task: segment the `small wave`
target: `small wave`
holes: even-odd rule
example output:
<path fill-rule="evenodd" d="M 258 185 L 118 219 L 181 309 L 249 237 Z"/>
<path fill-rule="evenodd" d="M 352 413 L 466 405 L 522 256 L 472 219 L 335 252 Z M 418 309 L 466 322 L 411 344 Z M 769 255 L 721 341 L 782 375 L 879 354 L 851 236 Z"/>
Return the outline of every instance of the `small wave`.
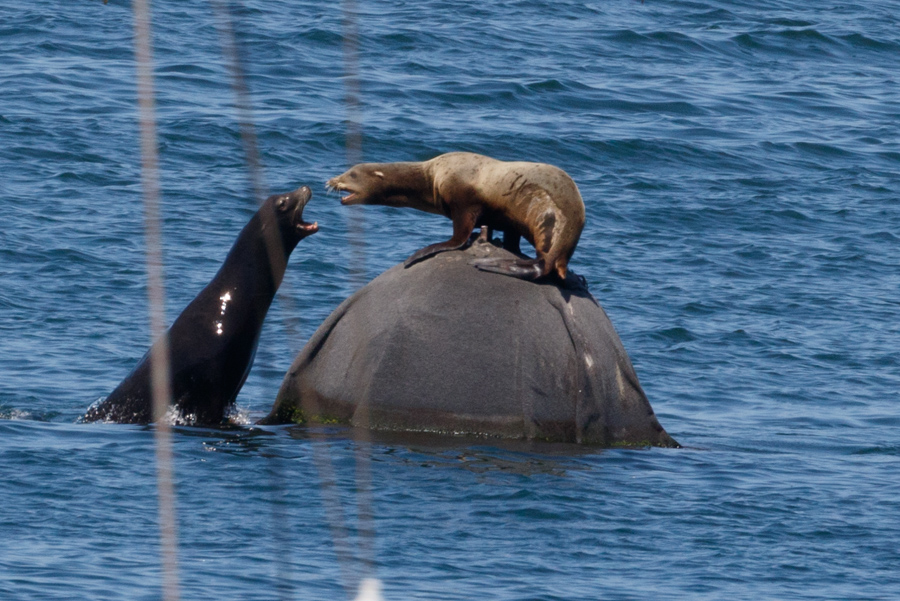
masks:
<path fill-rule="evenodd" d="M 831 38 L 814 29 L 789 29 L 780 31 L 765 30 L 743 33 L 735 36 L 730 40 L 735 44 L 746 49 L 765 51 L 773 54 L 795 56 L 824 55 L 831 56 L 831 49 L 838 47 L 838 41 Z"/>
<path fill-rule="evenodd" d="M 811 28 L 805 29 L 788 29 L 777 33 L 776 35 L 785 39 L 792 40 L 812 40 L 827 43 L 834 43 L 834 40 L 816 30 Z"/>
<path fill-rule="evenodd" d="M 871 240 L 884 242 L 895 243 L 900 242 L 900 238 L 892 232 L 886 231 L 880 231 L 878 232 L 874 232 L 863 235 L 863 238 Z"/>
<path fill-rule="evenodd" d="M 773 18 L 775 19 L 766 20 L 765 23 L 777 26 L 799 28 L 810 27 L 814 25 L 814 23 L 808 21 L 802 20 L 783 18 Z"/>
<path fill-rule="evenodd" d="M 682 306 L 682 311 L 694 315 L 712 315 L 721 309 L 710 305 L 710 304 L 697 301 L 693 301 Z"/>
<path fill-rule="evenodd" d="M 801 142 L 796 142 L 793 146 L 797 149 L 807 153 L 830 157 L 843 157 L 852 156 L 853 153 L 833 145 L 821 143 Z"/>
<path fill-rule="evenodd" d="M 678 32 L 661 31 L 650 33 L 647 37 L 655 41 L 668 43 L 671 46 L 686 50 L 695 52 L 705 50 L 704 46 L 697 42 L 689 36 Z"/>
<path fill-rule="evenodd" d="M 686 101 L 645 101 L 639 102 L 616 99 L 609 100 L 592 103 L 595 108 L 607 108 L 629 113 L 651 113 L 666 114 L 680 116 L 703 116 L 709 114 L 709 111 L 693 103 Z"/>
<path fill-rule="evenodd" d="M 742 33 L 732 38 L 732 42 L 742 47 L 754 49 L 760 49 L 765 47 L 757 40 L 755 36 L 749 33 Z"/>
<path fill-rule="evenodd" d="M 823 364 L 846 364 L 850 358 L 849 354 L 837 352 L 825 352 L 823 353 L 816 353 L 811 356 L 812 359 Z"/>
<path fill-rule="evenodd" d="M 343 41 L 342 36 L 337 32 L 331 29 L 326 29 L 317 27 L 302 31 L 299 35 L 299 42 L 311 42 L 313 47 L 332 48 L 340 45 Z"/>
<path fill-rule="evenodd" d="M 631 182 L 625 185 L 624 189 L 630 190 L 647 191 L 664 191 L 677 189 L 676 187 L 669 182 L 663 181 L 637 181 L 635 182 Z"/>
<path fill-rule="evenodd" d="M 708 165 L 712 163 L 725 164 L 722 162 L 734 159 L 740 162 L 740 167 L 747 166 L 747 157 L 738 157 L 720 149 L 712 149 L 701 145 L 672 140 L 656 140 L 637 138 L 624 138 L 620 139 L 600 140 L 587 139 L 583 140 L 573 140 L 568 150 L 575 152 L 586 158 L 593 158 L 599 155 L 608 157 L 612 160 L 629 161 L 642 161 L 646 166 L 658 163 L 668 163 L 680 165 Z"/>
<path fill-rule="evenodd" d="M 170 73 L 188 75 L 201 75 L 213 77 L 220 77 L 220 74 L 214 70 L 203 66 L 190 63 L 173 63 L 171 64 L 161 65 L 156 69 L 156 73 L 161 74 L 166 74 Z"/>
<path fill-rule="evenodd" d="M 810 219 L 808 216 L 801 212 L 793 209 L 786 209 L 784 210 L 771 211 L 771 215 L 775 217 L 793 220 L 798 221 L 809 221 Z"/>
<path fill-rule="evenodd" d="M 55 249 L 48 249 L 44 254 L 46 262 L 39 270 L 40 272 L 55 273 L 63 270 L 62 265 L 71 270 L 75 266 L 89 266 L 104 263 L 104 259 L 96 254 L 85 249 L 67 248 L 57 248 Z"/>
<path fill-rule="evenodd" d="M 687 329 L 682 327 L 675 327 L 655 332 L 652 336 L 670 343 L 680 343 L 694 341 L 695 339 L 694 335 Z"/>
<path fill-rule="evenodd" d="M 591 90 L 588 86 L 574 82 L 564 82 L 558 79 L 548 79 L 530 83 L 525 85 L 526 89 L 533 92 L 568 91 L 571 90 Z"/>
<path fill-rule="evenodd" d="M 643 35 L 629 29 L 621 30 L 613 32 L 607 36 L 607 39 L 611 41 L 618 42 L 633 43 L 645 41 L 647 38 Z"/>
<path fill-rule="evenodd" d="M 750 247 L 744 247 L 739 249 L 734 252 L 735 256 L 739 257 L 747 261 L 762 264 L 768 264 L 771 260 L 771 254 L 758 247 L 748 246 Z"/>
<path fill-rule="evenodd" d="M 395 52 L 406 51 L 415 51 L 418 45 L 423 43 L 422 35 L 415 35 L 407 31 L 399 31 L 385 34 L 378 37 L 379 42 L 390 48 Z"/>
<path fill-rule="evenodd" d="M 706 12 L 699 14 L 694 17 L 699 21 L 714 21 L 719 22 L 726 21 L 731 22 L 736 20 L 734 13 L 722 8 L 712 9 Z"/>
<path fill-rule="evenodd" d="M 855 33 L 839 37 L 841 40 L 854 47 L 887 52 L 897 52 L 900 48 L 900 44 L 893 42 L 884 42 L 870 38 L 861 34 Z"/>
<path fill-rule="evenodd" d="M 657 31 L 645 33 L 639 33 L 629 29 L 611 32 L 605 36 L 605 40 L 610 46 L 630 49 L 642 53 L 657 52 L 668 58 L 678 54 L 687 55 L 694 57 L 714 51 L 711 47 L 699 41 L 694 37 L 681 32 L 669 31 Z"/>
<path fill-rule="evenodd" d="M 900 446 L 892 445 L 894 446 L 878 446 L 868 447 L 854 451 L 852 454 L 857 455 L 883 455 L 896 456 L 900 455 Z"/>
<path fill-rule="evenodd" d="M 720 339 L 731 342 L 742 342 L 746 343 L 759 344 L 759 342 L 744 329 L 737 329 L 722 336 Z"/>

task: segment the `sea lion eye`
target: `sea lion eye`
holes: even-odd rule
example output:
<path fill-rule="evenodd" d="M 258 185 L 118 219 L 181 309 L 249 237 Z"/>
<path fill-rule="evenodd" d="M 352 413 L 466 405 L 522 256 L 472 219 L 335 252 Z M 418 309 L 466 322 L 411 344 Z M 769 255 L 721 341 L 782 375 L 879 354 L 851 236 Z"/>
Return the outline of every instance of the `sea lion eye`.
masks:
<path fill-rule="evenodd" d="M 283 196 L 276 201 L 276 208 L 279 210 L 284 210 L 286 206 L 287 201 Z"/>

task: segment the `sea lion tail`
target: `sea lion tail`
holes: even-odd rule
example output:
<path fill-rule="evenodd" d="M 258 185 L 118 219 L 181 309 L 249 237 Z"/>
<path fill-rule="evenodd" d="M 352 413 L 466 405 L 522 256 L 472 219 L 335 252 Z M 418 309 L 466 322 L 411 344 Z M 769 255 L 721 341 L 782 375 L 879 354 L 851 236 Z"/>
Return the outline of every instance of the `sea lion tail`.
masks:
<path fill-rule="evenodd" d="M 481 258 L 471 262 L 476 268 L 482 271 L 501 274 L 527 280 L 534 280 L 547 274 L 544 259 L 522 259 L 500 258 Z"/>

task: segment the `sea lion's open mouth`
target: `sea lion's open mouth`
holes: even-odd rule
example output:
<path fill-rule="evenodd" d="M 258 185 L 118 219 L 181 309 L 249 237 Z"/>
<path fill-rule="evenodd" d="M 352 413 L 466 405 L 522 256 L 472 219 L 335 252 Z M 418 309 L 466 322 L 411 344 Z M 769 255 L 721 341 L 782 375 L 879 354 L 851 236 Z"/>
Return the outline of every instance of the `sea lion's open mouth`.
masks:
<path fill-rule="evenodd" d="M 293 194 L 297 195 L 297 204 L 294 210 L 292 221 L 296 230 L 307 234 L 311 234 L 318 231 L 319 227 L 317 222 L 310 223 L 303 220 L 303 212 L 305 208 L 312 196 L 312 192 L 307 186 L 303 186 L 294 192 Z"/>
<path fill-rule="evenodd" d="M 341 205 L 355 204 L 358 195 L 358 191 L 354 190 L 347 184 L 339 180 L 339 177 L 335 177 L 328 181 L 326 185 L 329 190 L 335 190 L 341 193 Z"/>
<path fill-rule="evenodd" d="M 316 233 L 320 229 L 317 222 L 310 223 L 301 221 L 294 226 L 298 231 L 302 231 L 308 234 Z"/>

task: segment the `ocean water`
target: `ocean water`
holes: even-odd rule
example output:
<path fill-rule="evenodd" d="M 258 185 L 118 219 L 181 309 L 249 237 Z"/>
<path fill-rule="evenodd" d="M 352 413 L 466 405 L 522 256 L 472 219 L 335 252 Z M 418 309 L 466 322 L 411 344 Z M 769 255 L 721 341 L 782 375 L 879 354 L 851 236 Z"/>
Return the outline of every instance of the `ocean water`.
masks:
<path fill-rule="evenodd" d="M 660 421 L 685 449 L 607 450 L 480 439 L 376 436 L 369 445 L 349 430 L 288 428 L 176 429 L 173 436 L 180 592 L 183 599 L 341 599 L 365 576 L 380 578 L 386 599 L 531 601 L 612 599 L 887 600 L 900 598 L 900 22 L 898 2 L 650 0 L 445 2 L 357 0 L 359 107 L 363 160 L 423 160 L 454 149 L 557 164 L 574 177 L 587 204 L 587 226 L 570 267 L 585 278 L 617 328 Z M 132 11 L 128 2 L 0 2 L 0 599 L 162 599 L 153 427 L 76 423 L 80 414 L 124 377 L 149 345 Z M 450 237 L 449 221 L 408 210 L 342 207 L 323 182 L 346 168 L 345 18 L 340 3 L 251 0 L 236 8 L 235 20 L 267 184 L 273 193 L 309 183 L 316 193 L 305 214 L 320 223 L 320 233 L 300 243 L 263 332 L 255 366 L 237 402 L 247 425 L 267 412 L 292 358 L 320 322 L 355 288 L 426 244 Z M 210 279 L 254 207 L 229 76 L 210 3 L 157 2 L 153 9 L 167 308 L 169 321 Z"/>

